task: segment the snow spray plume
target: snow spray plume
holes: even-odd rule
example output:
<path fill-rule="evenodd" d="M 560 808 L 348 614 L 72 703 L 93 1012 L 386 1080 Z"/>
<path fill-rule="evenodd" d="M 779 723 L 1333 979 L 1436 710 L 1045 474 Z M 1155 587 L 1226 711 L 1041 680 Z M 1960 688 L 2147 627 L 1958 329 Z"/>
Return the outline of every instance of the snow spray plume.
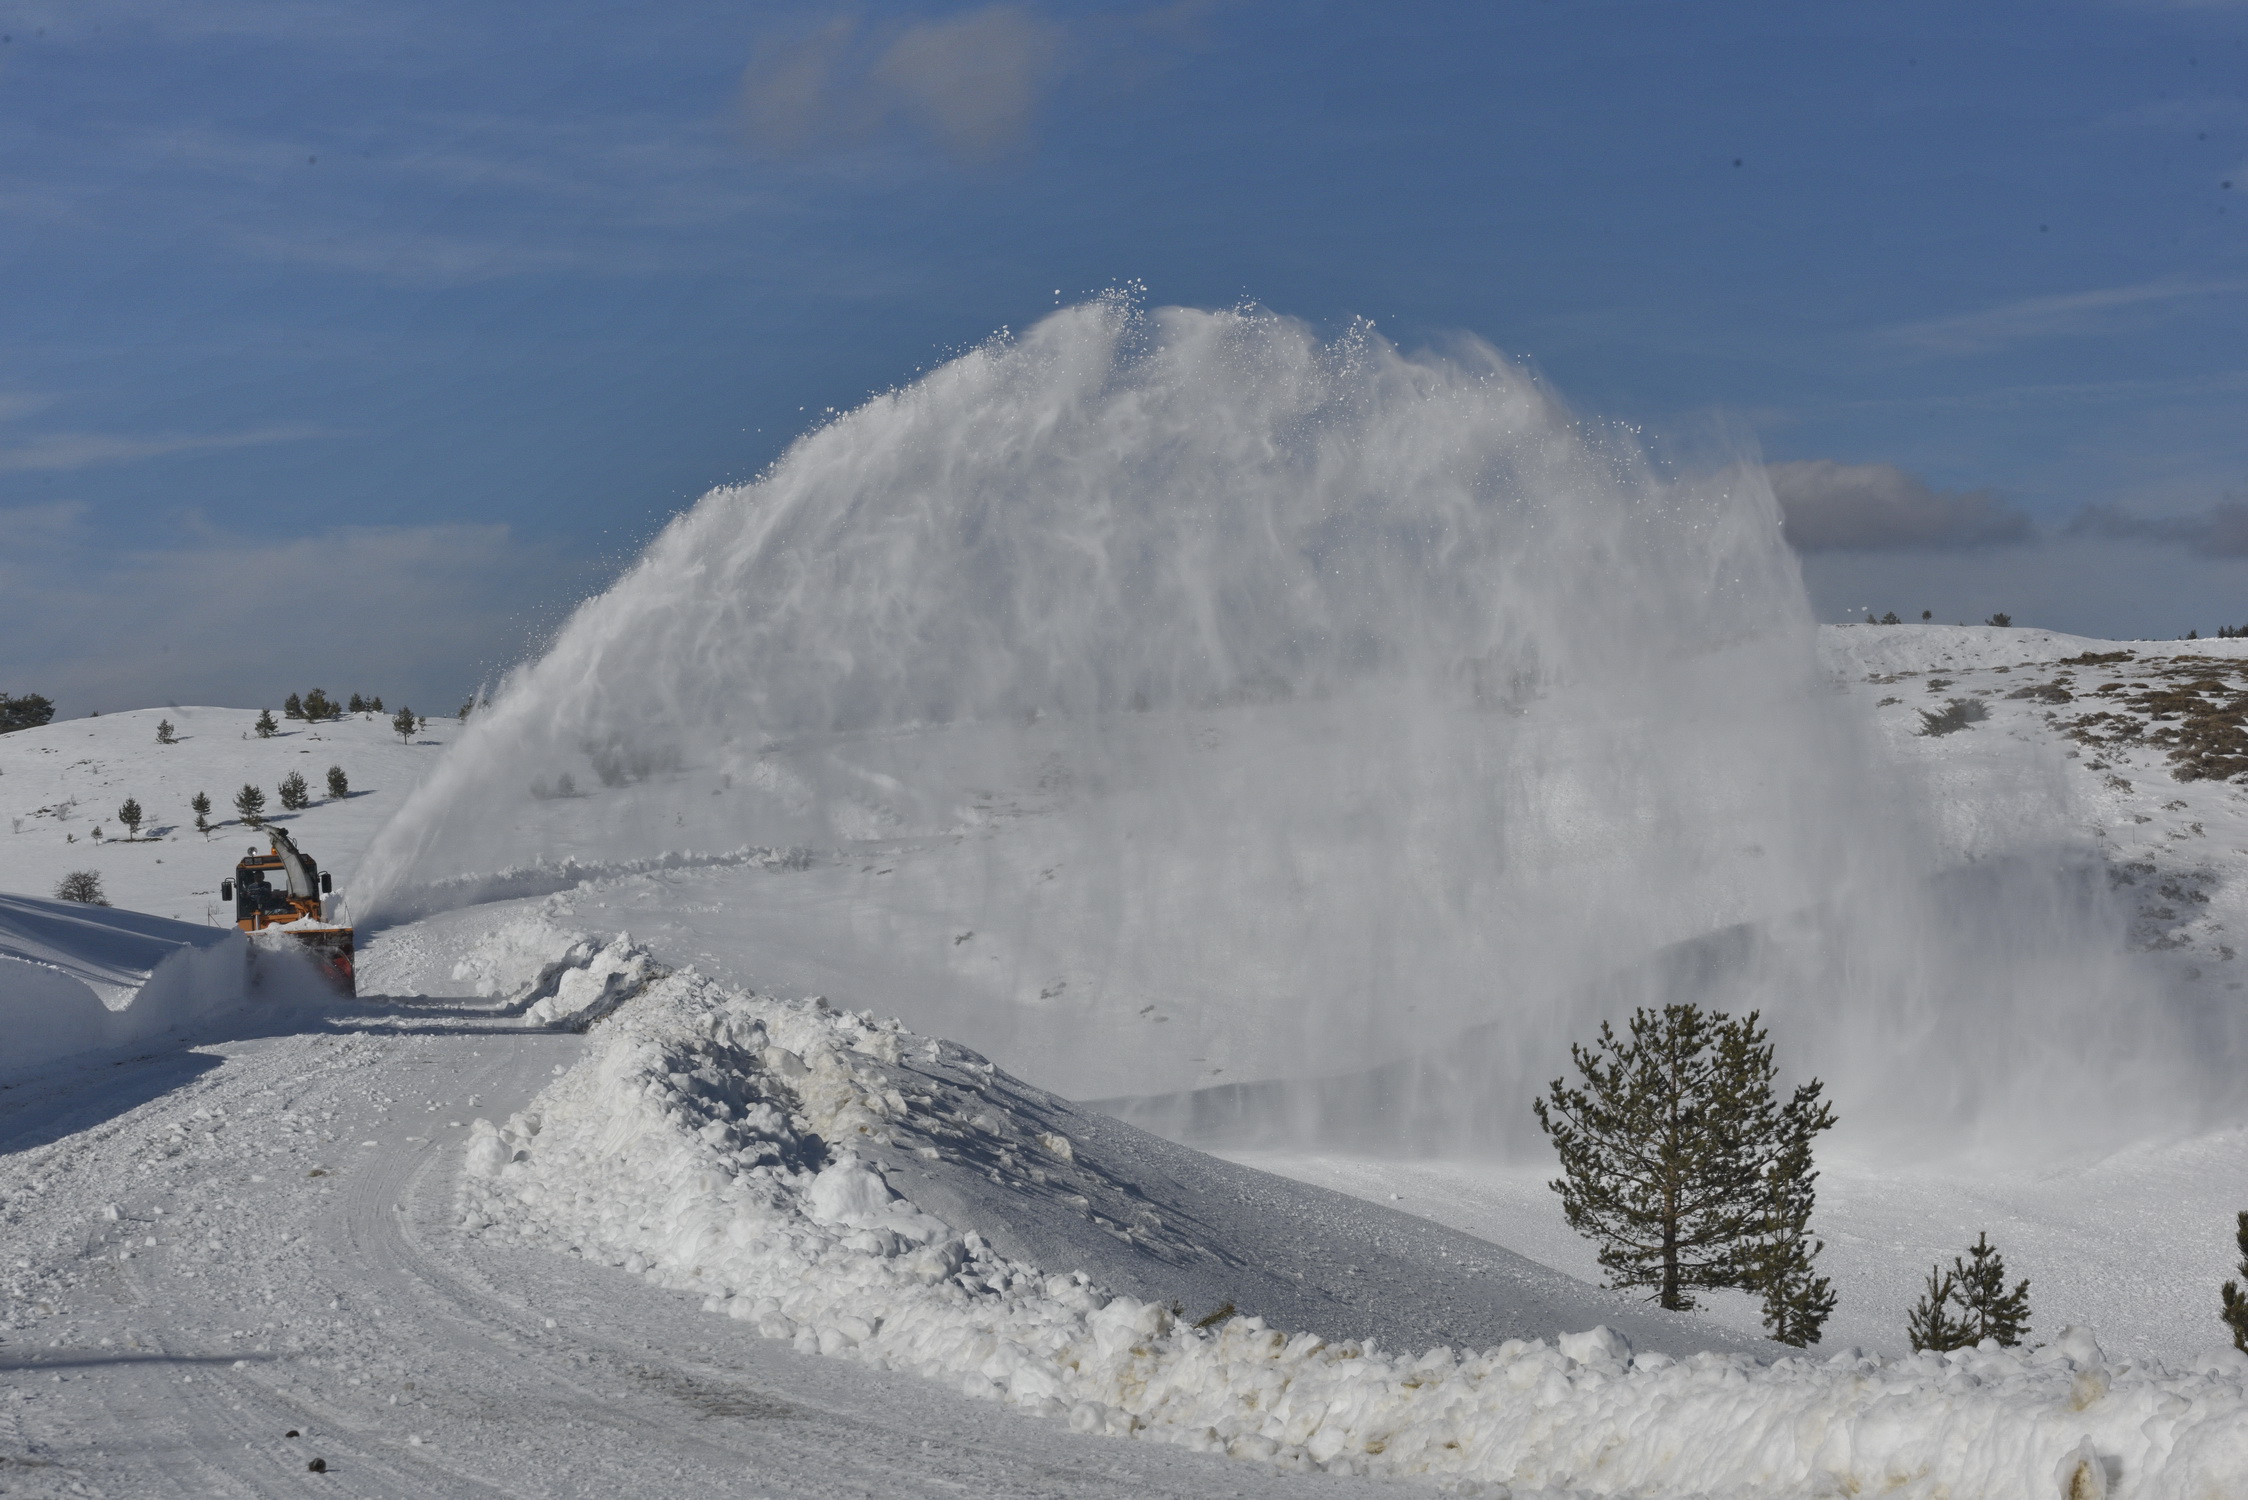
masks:
<path fill-rule="evenodd" d="M 802 438 L 761 480 L 709 493 L 503 690 L 378 841 L 364 881 L 370 917 L 535 885 L 539 870 L 628 865 L 683 850 L 808 847 L 820 855 L 788 895 L 790 939 L 914 976 L 900 989 L 835 996 L 985 1048 L 1021 1074 L 1075 1096 L 1176 1093 L 1216 1081 L 1360 1076 L 1341 1085 L 1241 1091 L 1219 1109 L 1283 1132 L 1309 1112 L 1328 1130 L 1423 1144 L 1504 1141 L 1529 1123 L 1528 1101 L 1603 1019 L 1673 997 L 1764 1013 L 1788 1065 L 1825 1076 L 1847 1123 L 2052 1125 L 2211 1093 L 2159 1005 L 2116 1026 L 2120 943 L 2100 892 L 2053 858 L 1986 861 L 1947 889 L 1930 883 L 1944 858 L 1911 793 L 1862 750 L 1872 731 L 1817 680 L 1811 620 L 1759 465 L 1702 466 L 1685 478 L 1621 432 L 1576 421 L 1534 380 L 1479 344 L 1442 357 L 1403 354 L 1362 326 L 1327 344 L 1296 322 L 1256 311 L 1142 310 L 1107 297 L 988 344 Z M 1148 1116 L 1182 1129 L 1207 1097 Z"/>

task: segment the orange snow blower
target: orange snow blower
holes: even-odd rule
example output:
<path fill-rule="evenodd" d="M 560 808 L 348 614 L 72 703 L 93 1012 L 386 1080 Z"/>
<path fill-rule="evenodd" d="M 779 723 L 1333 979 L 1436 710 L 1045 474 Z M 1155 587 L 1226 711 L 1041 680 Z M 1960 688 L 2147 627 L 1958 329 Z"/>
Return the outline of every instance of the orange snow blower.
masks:
<path fill-rule="evenodd" d="M 332 985 L 345 994 L 355 994 L 354 930 L 329 922 L 325 896 L 333 892 L 332 876 L 319 870 L 311 856 L 298 850 L 285 830 L 268 825 L 271 851 L 262 854 L 253 846 L 237 866 L 234 877 L 221 883 L 220 898 L 235 902 L 235 925 L 258 941 L 259 934 L 272 933 L 264 942 L 292 941 L 302 948 Z M 277 871 L 282 878 L 278 885 L 271 878 Z"/>

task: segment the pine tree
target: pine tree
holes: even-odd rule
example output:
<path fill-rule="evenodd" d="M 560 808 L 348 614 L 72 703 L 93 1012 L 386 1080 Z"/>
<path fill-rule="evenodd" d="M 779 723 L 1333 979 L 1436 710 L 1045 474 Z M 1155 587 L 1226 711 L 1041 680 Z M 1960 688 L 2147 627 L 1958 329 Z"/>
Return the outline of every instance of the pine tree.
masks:
<path fill-rule="evenodd" d="M 367 711 L 376 714 L 381 714 L 386 712 L 381 696 L 377 695 L 367 700 L 366 707 Z"/>
<path fill-rule="evenodd" d="M 1797 1111 L 1792 1104 L 1780 1114 L 1782 1150 L 1766 1173 L 1763 1191 L 1765 1207 L 1762 1230 L 1749 1248 L 1742 1285 L 1763 1296 L 1763 1319 L 1769 1336 L 1778 1342 L 1802 1348 L 1817 1342 L 1838 1300 L 1829 1279 L 1814 1274 L 1813 1263 L 1825 1247 L 1809 1230 L 1817 1174 L 1812 1165 L 1812 1137 L 1830 1122 L 1823 1107 L 1813 1112 Z"/>
<path fill-rule="evenodd" d="M 262 825 L 266 798 L 264 792 L 253 784 L 245 784 L 234 797 L 234 806 L 243 823 L 254 828 Z"/>
<path fill-rule="evenodd" d="M 327 698 L 323 689 L 315 688 L 302 700 L 306 718 L 315 722 L 340 717 L 341 710 L 333 701 Z"/>
<path fill-rule="evenodd" d="M 14 696 L 0 693 L 0 734 L 24 729 L 40 727 L 51 721 L 54 713 L 52 702 L 42 695 L 32 693 Z"/>
<path fill-rule="evenodd" d="M 344 769 L 337 765 L 332 765 L 326 772 L 326 785 L 329 798 L 339 800 L 349 796 L 349 783 Z"/>
<path fill-rule="evenodd" d="M 54 895 L 57 900 L 100 906 L 109 906 L 98 871 L 81 870 L 67 873 L 58 883 Z"/>
<path fill-rule="evenodd" d="M 398 714 L 392 719 L 392 729 L 401 736 L 402 741 L 409 741 L 416 732 L 417 718 L 409 707 L 402 707 Z"/>
<path fill-rule="evenodd" d="M 261 739 L 274 737 L 278 731 L 278 725 L 269 709 L 261 709 L 260 714 L 254 725 L 255 734 Z"/>
<path fill-rule="evenodd" d="M 1955 1277 L 1942 1271 L 1940 1264 L 1931 1266 L 1926 1290 L 1922 1298 L 1908 1314 L 1908 1337 L 1915 1352 L 1930 1351 L 1943 1352 L 1964 1347 L 1971 1341 L 1967 1338 L 1964 1322 L 1951 1317 L 1950 1309 L 1956 1290 Z"/>
<path fill-rule="evenodd" d="M 161 745 L 172 745 L 177 743 L 175 728 L 168 719 L 161 719 L 156 734 L 156 742 Z"/>
<path fill-rule="evenodd" d="M 277 785 L 281 808 L 288 811 L 302 811 L 310 805 L 309 788 L 300 772 L 292 771 Z"/>
<path fill-rule="evenodd" d="M 2243 1293 L 2240 1283 L 2228 1279 L 2222 1286 L 2222 1320 L 2231 1332 L 2236 1349 L 2248 1354 L 2248 1293 Z M 2237 1216 L 2236 1243 L 2241 1259 L 2240 1270 L 2243 1277 L 2248 1279 L 2248 1210 Z"/>
<path fill-rule="evenodd" d="M 2021 1281 L 2010 1293 L 2005 1290 L 2005 1269 L 2003 1259 L 1987 1240 L 1987 1234 L 1979 1232 L 1977 1244 L 1970 1247 L 1966 1261 L 1955 1260 L 1954 1273 L 1969 1344 L 1992 1338 L 2003 1347 L 2016 1347 L 2027 1332 L 2030 1313 L 2027 1278 Z"/>
<path fill-rule="evenodd" d="M 199 791 L 191 800 L 191 809 L 195 814 L 197 831 L 206 835 L 211 831 L 208 819 L 211 808 L 210 800 L 206 794 Z"/>
<path fill-rule="evenodd" d="M 1915 1350 L 1945 1351 L 1973 1346 L 1988 1338 L 2005 1347 L 2017 1346 L 2029 1329 L 2028 1279 L 2021 1280 L 2010 1294 L 2005 1288 L 2004 1258 L 1987 1242 L 1987 1233 L 1979 1233 L 1977 1242 L 1945 1272 L 1939 1264 L 1930 1269 L 1927 1294 L 1908 1316 L 1908 1335 Z"/>
<path fill-rule="evenodd" d="M 352 693 L 347 705 L 347 711 L 351 713 L 362 713 L 368 710 L 364 698 L 359 693 Z"/>
<path fill-rule="evenodd" d="M 298 694 L 291 692 L 284 701 L 284 716 L 293 720 L 300 720 L 306 717 L 302 702 Z"/>
<path fill-rule="evenodd" d="M 117 811 L 118 821 L 128 828 L 128 839 L 137 839 L 139 827 L 143 820 L 144 814 L 136 799 L 129 796 Z"/>
<path fill-rule="evenodd" d="M 1571 1227 L 1595 1240 L 1612 1288 L 1651 1287 L 1666 1310 L 1691 1310 L 1693 1290 L 1739 1287 L 1767 1293 L 1768 1314 L 1784 1332 L 1813 1334 L 1832 1305 L 1831 1289 L 1808 1271 L 1819 1248 L 1806 1238 L 1813 1183 L 1809 1142 L 1833 1122 L 1816 1081 L 1799 1088 L 1784 1108 L 1775 1101 L 1773 1052 L 1753 1013 L 1738 1021 L 1688 1004 L 1634 1012 L 1626 1042 L 1603 1022 L 1597 1048 L 1571 1047 L 1584 1088 L 1554 1079 L 1549 1098 L 1533 1102 L 1541 1127 L 1555 1143 L 1564 1176 L 1552 1182 Z"/>

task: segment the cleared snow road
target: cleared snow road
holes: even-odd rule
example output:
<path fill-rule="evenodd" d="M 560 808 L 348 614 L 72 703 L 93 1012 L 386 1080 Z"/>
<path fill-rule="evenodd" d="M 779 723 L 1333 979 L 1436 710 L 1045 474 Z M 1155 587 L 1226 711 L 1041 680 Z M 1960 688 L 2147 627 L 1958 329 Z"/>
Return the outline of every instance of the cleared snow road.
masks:
<path fill-rule="evenodd" d="M 0 1283 L 29 1318 L 0 1331 L 0 1495 L 286 1495 L 316 1481 L 340 1493 L 379 1496 L 706 1493 L 807 1496 L 1366 1493 L 1373 1483 L 1275 1472 L 1166 1446 L 1092 1438 L 912 1379 L 799 1354 L 630 1276 L 543 1251 L 496 1249 L 454 1229 L 461 1123 L 515 1111 L 584 1045 L 579 1038 L 497 1027 L 471 1005 L 431 1001 L 346 1029 L 96 1064 L 0 1090 Z"/>

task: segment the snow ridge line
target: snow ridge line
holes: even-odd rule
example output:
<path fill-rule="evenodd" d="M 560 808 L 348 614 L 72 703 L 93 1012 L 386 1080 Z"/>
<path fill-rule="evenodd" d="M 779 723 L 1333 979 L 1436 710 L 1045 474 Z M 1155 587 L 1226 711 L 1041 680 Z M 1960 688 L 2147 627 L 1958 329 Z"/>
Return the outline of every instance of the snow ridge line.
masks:
<path fill-rule="evenodd" d="M 774 870 L 807 870 L 816 856 L 806 847 L 746 846 L 725 852 L 678 850 L 647 858 L 621 861 L 581 861 L 572 856 L 557 862 L 542 861 L 383 892 L 373 910 L 353 914 L 362 925 L 371 929 L 400 925 L 466 906 L 552 895 L 592 881 L 679 870 L 756 864 Z"/>
<path fill-rule="evenodd" d="M 2212 1500 L 2248 1473 L 2248 1361 L 2225 1351 L 2194 1372 L 2107 1360 L 2084 1330 L 2029 1353 L 1991 1349 L 1887 1359 L 1847 1350 L 1826 1360 L 1639 1354 L 1610 1329 L 1416 1357 L 1274 1330 L 1254 1316 L 1189 1327 L 1170 1309 L 998 1256 L 973 1228 L 964 1232 L 903 1199 L 850 1149 L 854 1140 L 882 1141 L 911 1116 L 943 1117 L 932 1135 L 998 1127 L 978 1114 L 999 1107 L 974 1086 L 996 1072 L 972 1051 L 907 1033 L 898 1023 L 730 990 L 689 970 L 659 980 L 607 1021 L 588 1056 L 503 1127 L 477 1120 L 467 1151 L 460 1202 L 466 1227 L 615 1264 L 808 1351 L 916 1373 L 1098 1432 L 1128 1434 L 1295 1467 L 1376 1476 L 1428 1475 L 1615 1497 L 1710 1492 L 1752 1497 L 1851 1492 L 2037 1500 L 2084 1492 L 2129 1500 Z"/>

